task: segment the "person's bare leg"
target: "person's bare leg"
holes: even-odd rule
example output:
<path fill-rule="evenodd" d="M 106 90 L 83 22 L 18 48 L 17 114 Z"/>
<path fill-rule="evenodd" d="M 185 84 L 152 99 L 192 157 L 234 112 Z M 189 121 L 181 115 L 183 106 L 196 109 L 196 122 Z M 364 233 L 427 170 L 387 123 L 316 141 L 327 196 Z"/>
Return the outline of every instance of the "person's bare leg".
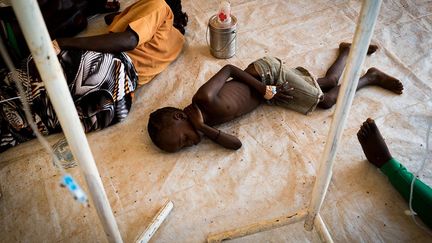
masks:
<path fill-rule="evenodd" d="M 358 83 L 357 91 L 364 87 L 372 85 L 381 87 L 394 93 L 398 94 L 402 94 L 403 86 L 401 82 L 397 79 L 384 73 L 376 68 L 370 68 L 363 77 L 361 77 Z M 336 103 L 338 94 L 339 93 L 340 85 L 333 88 L 326 93 L 325 92 L 321 101 L 317 106 L 324 109 L 329 109 Z"/>
<path fill-rule="evenodd" d="M 358 139 L 362 147 L 364 153 L 369 162 L 370 162 L 379 168 L 387 162 L 392 158 L 391 154 L 383 138 L 380 133 L 380 132 L 373 119 L 369 118 L 362 124 L 360 129 L 357 134 Z"/>
<path fill-rule="evenodd" d="M 318 78 L 317 81 L 320 87 L 323 91 L 326 91 L 336 86 L 345 66 L 351 45 L 350 43 L 344 43 L 344 42 L 339 44 L 339 54 L 337 58 L 327 71 L 325 77 L 321 78 Z M 369 55 L 375 52 L 378 48 L 376 45 L 370 45 L 367 54 Z"/>

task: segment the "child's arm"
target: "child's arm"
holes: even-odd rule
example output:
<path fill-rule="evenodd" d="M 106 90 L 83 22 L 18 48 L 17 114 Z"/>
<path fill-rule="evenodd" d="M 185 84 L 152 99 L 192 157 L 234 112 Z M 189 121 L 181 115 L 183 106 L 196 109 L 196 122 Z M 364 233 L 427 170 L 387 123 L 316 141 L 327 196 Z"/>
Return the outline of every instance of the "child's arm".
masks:
<path fill-rule="evenodd" d="M 225 133 L 220 130 L 214 128 L 202 123 L 201 128 L 197 129 L 203 133 L 214 142 L 224 147 L 225 148 L 235 150 L 239 149 L 242 145 L 241 141 L 236 137 L 229 134 Z"/>
<path fill-rule="evenodd" d="M 203 85 L 197 91 L 193 98 L 193 102 L 199 100 L 200 102 L 204 101 L 211 102 L 215 98 L 216 98 L 220 90 L 228 79 L 232 77 L 233 78 L 248 85 L 256 90 L 264 96 L 266 92 L 266 85 L 262 83 L 258 80 L 248 73 L 232 65 L 226 65 L 219 71 Z"/>
<path fill-rule="evenodd" d="M 138 42 L 138 36 L 132 29 L 128 28 L 123 32 L 111 33 L 95 36 L 84 37 L 62 38 L 58 38 L 57 42 L 61 49 L 82 49 L 91 51 L 104 52 L 120 52 L 132 50 L 137 46 Z"/>
<path fill-rule="evenodd" d="M 189 120 L 195 128 L 216 143 L 226 148 L 235 150 L 239 149 L 242 145 L 241 141 L 237 137 L 224 133 L 219 130 L 205 124 L 203 120 L 202 114 L 198 107 L 194 104 L 193 104 L 185 108 L 184 112 L 188 115 Z"/>
<path fill-rule="evenodd" d="M 275 86 L 266 85 L 261 82 L 247 72 L 244 71 L 232 65 L 226 65 L 203 85 L 200 87 L 192 99 L 193 103 L 209 103 L 213 101 L 218 95 L 220 90 L 228 79 L 232 77 L 237 81 L 243 82 L 258 91 L 264 98 L 268 100 L 273 99 L 280 99 L 285 100 L 293 97 L 288 92 L 292 90 L 287 83 L 281 85 Z"/>

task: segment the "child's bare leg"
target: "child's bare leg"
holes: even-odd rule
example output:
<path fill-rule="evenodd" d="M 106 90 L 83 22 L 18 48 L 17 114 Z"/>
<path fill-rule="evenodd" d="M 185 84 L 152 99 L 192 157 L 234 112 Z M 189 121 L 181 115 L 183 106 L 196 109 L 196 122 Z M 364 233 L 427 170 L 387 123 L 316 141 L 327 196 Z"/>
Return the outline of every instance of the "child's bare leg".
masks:
<path fill-rule="evenodd" d="M 397 94 L 402 94 L 403 86 L 401 82 L 397 79 L 386 74 L 379 70 L 375 68 L 370 68 L 363 77 L 361 77 L 358 83 L 357 91 L 367 86 L 373 85 L 378 86 Z M 340 85 L 331 89 L 326 93 L 324 95 L 321 101 L 317 106 L 324 109 L 330 109 L 336 102 L 340 87 Z"/>
<path fill-rule="evenodd" d="M 376 125 L 373 119 L 368 118 L 363 124 L 357 134 L 358 139 L 362 147 L 364 153 L 369 161 L 370 162 L 379 168 L 384 164 L 389 161 L 392 157 L 387 146 Z"/>
<path fill-rule="evenodd" d="M 320 87 L 323 91 L 326 91 L 336 86 L 345 66 L 347 57 L 348 57 L 349 52 L 351 44 L 349 43 L 341 43 L 339 46 L 339 54 L 337 58 L 327 71 L 325 77 L 321 78 L 318 78 L 317 81 Z M 367 54 L 369 55 L 375 52 L 378 48 L 376 45 L 370 45 Z"/>

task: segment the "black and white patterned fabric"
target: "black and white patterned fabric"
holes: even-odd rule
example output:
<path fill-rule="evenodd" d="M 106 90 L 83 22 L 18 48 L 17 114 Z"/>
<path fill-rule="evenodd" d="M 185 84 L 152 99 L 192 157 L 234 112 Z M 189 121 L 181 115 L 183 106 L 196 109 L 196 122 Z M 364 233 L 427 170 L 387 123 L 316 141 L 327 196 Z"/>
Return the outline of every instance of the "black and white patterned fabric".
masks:
<path fill-rule="evenodd" d="M 132 103 L 132 93 L 136 89 L 138 76 L 130 59 L 125 53 L 113 54 L 79 50 L 63 50 L 58 56 L 68 84 L 69 89 L 85 132 L 99 130 L 117 122 L 124 120 L 128 114 Z M 35 137 L 26 119 L 20 99 L 12 99 L 18 96 L 18 92 L 12 79 L 11 73 L 0 72 L 3 73 L 0 83 L 0 152 Z M 61 127 L 44 86 L 31 57 L 29 57 L 17 71 L 17 78 L 23 85 L 26 93 L 26 97 L 31 107 L 31 112 L 40 132 L 45 135 L 61 131 Z"/>

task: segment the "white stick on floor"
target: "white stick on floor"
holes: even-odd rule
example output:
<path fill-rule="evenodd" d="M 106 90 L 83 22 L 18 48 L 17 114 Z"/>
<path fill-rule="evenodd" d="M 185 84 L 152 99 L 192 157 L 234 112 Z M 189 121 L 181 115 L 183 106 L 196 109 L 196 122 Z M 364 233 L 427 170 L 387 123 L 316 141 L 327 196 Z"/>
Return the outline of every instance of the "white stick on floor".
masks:
<path fill-rule="evenodd" d="M 261 232 L 291 224 L 305 219 L 307 213 L 305 209 L 296 213 L 276 218 L 269 220 L 259 222 L 239 228 L 215 234 L 209 236 L 207 240 L 208 243 L 215 243 L 220 242 L 224 240 L 229 240 Z"/>
<path fill-rule="evenodd" d="M 19 23 L 36 65 L 57 115 L 72 152 L 77 161 L 84 176 L 93 202 L 106 235 L 109 242 L 122 242 L 122 238 L 113 214 L 107 197 L 96 165 L 72 99 L 62 70 L 52 45 L 51 40 L 40 10 L 36 0 L 13 0 L 11 3 Z"/>
<path fill-rule="evenodd" d="M 150 224 L 146 229 L 138 238 L 136 241 L 138 243 L 147 243 L 158 229 L 163 221 L 164 221 L 172 210 L 174 205 L 172 201 L 168 201 L 158 212 Z"/>
<path fill-rule="evenodd" d="M 305 229 L 309 231 L 313 229 L 314 221 L 316 216 L 319 212 L 327 191 L 331 179 L 333 162 L 336 154 L 339 141 L 341 139 L 343 130 L 348 117 L 350 108 L 356 91 L 362 66 L 367 53 L 370 42 L 380 8 L 381 0 L 364 0 L 362 6 L 353 41 L 350 50 L 345 69 L 342 76 L 342 85 L 337 100 L 335 113 L 334 113 L 331 126 L 326 143 L 323 155 L 320 161 L 320 167 L 316 177 L 311 199 L 308 210 L 308 215 L 305 222 Z"/>

